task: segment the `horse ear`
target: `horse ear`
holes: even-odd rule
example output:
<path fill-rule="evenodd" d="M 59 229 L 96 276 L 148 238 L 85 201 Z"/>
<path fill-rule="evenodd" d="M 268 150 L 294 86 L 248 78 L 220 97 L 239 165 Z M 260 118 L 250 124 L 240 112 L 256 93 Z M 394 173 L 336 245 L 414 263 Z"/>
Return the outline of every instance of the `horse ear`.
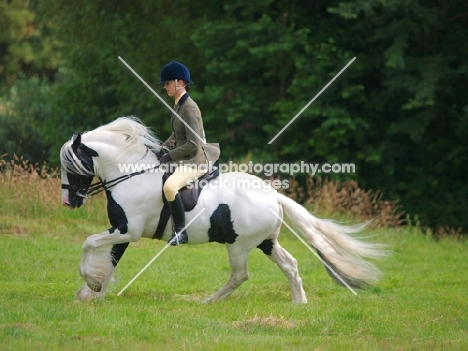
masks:
<path fill-rule="evenodd" d="M 79 133 L 74 133 L 73 137 L 72 138 L 73 141 L 72 146 L 73 150 L 76 151 L 81 143 L 81 134 Z"/>

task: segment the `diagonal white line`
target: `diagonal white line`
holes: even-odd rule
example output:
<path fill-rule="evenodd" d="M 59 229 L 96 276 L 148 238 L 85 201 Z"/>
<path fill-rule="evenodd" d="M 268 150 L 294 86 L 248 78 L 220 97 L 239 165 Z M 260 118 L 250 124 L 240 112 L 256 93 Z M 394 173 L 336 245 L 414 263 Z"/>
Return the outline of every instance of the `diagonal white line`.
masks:
<path fill-rule="evenodd" d="M 270 208 L 270 210 L 276 217 L 280 219 L 285 226 L 306 246 L 336 277 L 341 282 L 355 295 L 357 295 L 357 294 L 334 270 L 330 265 L 329 265 L 311 248 L 309 244 L 302 239 L 293 229 L 287 223 Z"/>
<path fill-rule="evenodd" d="M 350 65 L 357 58 L 355 57 L 339 72 L 335 75 L 335 76 L 321 91 L 306 105 L 304 107 L 294 118 L 290 120 L 288 124 L 281 129 L 274 138 L 270 140 L 271 141 L 267 144 L 271 144 L 282 132 L 289 127 L 289 125 L 293 123 L 295 119 L 299 117 L 318 97 L 323 91 L 327 89 L 329 85 L 331 85 L 334 80 Z"/>
<path fill-rule="evenodd" d="M 120 296 L 137 278 L 155 261 L 171 244 L 174 240 L 176 240 L 178 234 L 183 231 L 190 226 L 190 224 L 207 208 L 202 208 L 199 213 L 197 213 L 193 219 L 189 221 L 189 222 L 180 232 L 176 234 L 173 239 L 168 242 L 155 256 L 155 257 L 148 262 L 147 265 L 143 267 L 140 271 L 116 296 Z"/>
<path fill-rule="evenodd" d="M 185 126 L 201 140 L 204 145 L 205 143 L 204 139 L 199 136 L 192 128 L 192 127 L 187 124 L 172 107 L 165 102 L 154 90 L 151 86 L 144 81 L 137 72 L 132 69 L 120 56 L 118 56 L 119 60 L 140 80 L 164 105 L 173 113 L 178 117 L 181 122 L 185 124 Z"/>

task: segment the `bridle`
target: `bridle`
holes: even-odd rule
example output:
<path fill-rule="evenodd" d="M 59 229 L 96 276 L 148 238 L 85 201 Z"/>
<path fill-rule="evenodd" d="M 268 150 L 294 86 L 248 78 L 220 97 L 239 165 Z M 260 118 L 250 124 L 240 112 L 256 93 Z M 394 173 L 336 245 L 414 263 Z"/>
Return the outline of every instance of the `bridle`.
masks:
<path fill-rule="evenodd" d="M 79 187 L 68 184 L 61 184 L 62 189 L 65 189 L 75 191 L 76 196 L 88 199 L 97 194 L 105 190 L 107 190 L 135 176 L 140 175 L 153 170 L 157 169 L 161 166 L 156 164 L 156 166 L 139 171 L 124 175 L 109 181 L 108 182 L 100 180 L 97 182 L 92 184 L 88 187 L 83 186 L 83 181 L 80 177 L 80 183 Z"/>

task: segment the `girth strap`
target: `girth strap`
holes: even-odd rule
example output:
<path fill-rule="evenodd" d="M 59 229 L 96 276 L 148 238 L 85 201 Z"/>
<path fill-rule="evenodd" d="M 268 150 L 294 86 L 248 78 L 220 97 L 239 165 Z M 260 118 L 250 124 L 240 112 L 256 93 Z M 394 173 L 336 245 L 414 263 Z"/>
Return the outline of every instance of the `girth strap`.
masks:
<path fill-rule="evenodd" d="M 156 239 L 161 240 L 165 228 L 169 220 L 171 213 L 169 205 L 166 201 L 164 204 L 160 214 L 160 219 L 155 233 L 152 239 Z"/>

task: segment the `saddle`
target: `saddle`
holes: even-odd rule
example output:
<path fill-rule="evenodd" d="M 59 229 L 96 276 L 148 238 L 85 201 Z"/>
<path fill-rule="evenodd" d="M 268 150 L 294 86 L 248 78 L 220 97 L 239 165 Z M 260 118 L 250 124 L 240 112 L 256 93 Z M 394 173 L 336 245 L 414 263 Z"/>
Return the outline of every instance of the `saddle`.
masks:
<path fill-rule="evenodd" d="M 192 210 L 196 205 L 201 192 L 206 185 L 212 180 L 219 176 L 219 170 L 216 166 L 212 168 L 214 169 L 206 173 L 200 177 L 194 182 L 190 188 L 187 185 L 179 190 L 185 211 L 188 212 Z M 164 204 L 160 215 L 160 219 L 153 239 L 161 239 L 163 233 L 171 214 L 169 205 L 163 191 L 163 200 Z M 165 182 L 169 177 L 172 173 L 165 173 L 163 176 L 163 187 Z"/>

